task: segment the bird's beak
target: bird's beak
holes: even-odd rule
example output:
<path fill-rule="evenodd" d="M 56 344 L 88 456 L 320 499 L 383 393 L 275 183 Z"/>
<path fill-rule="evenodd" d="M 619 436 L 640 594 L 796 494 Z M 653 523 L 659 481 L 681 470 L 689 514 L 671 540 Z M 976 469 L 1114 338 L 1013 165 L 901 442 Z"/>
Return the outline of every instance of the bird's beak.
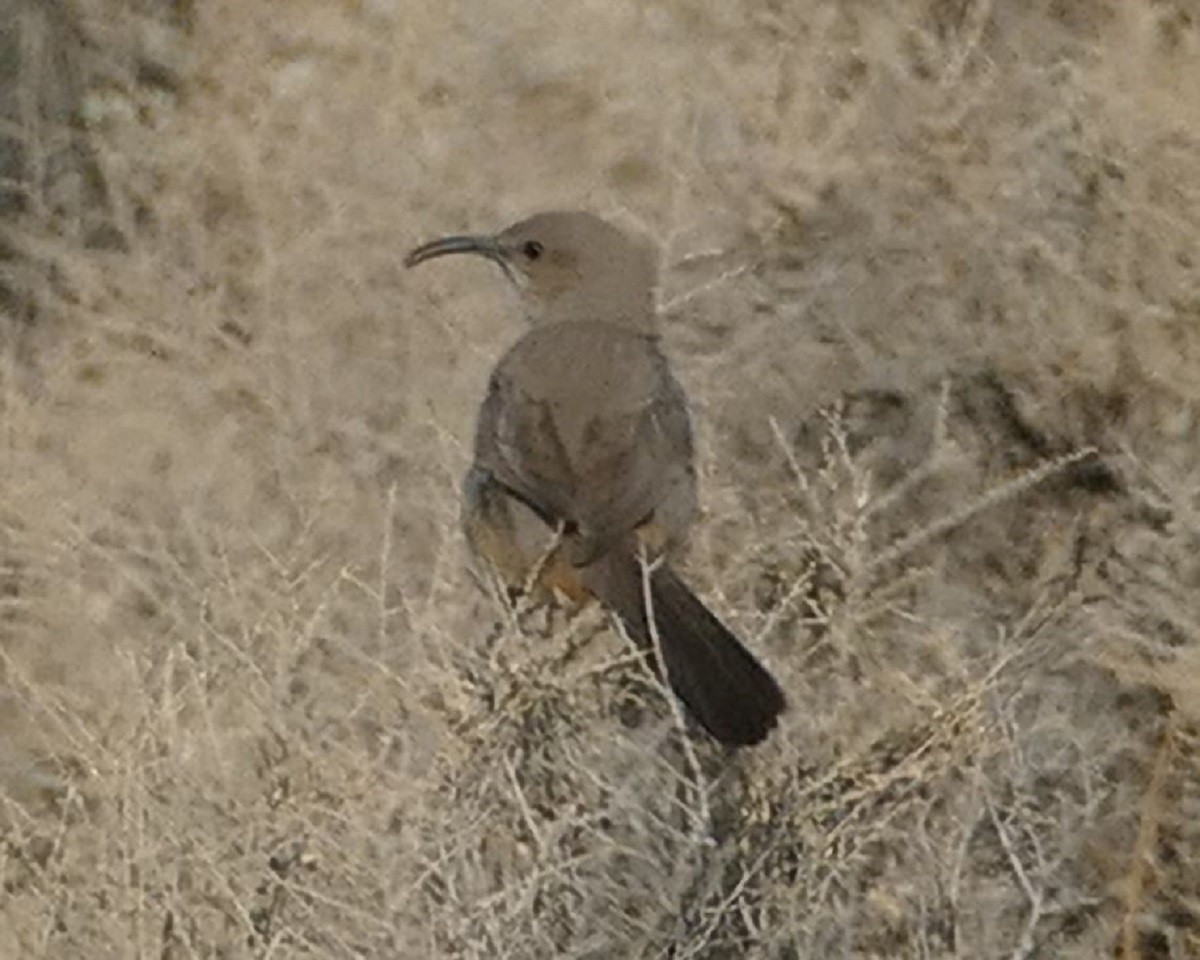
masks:
<path fill-rule="evenodd" d="M 421 245 L 410 252 L 404 260 L 405 266 L 410 268 L 431 259 L 452 254 L 474 254 L 482 256 L 498 264 L 509 278 L 515 282 L 513 274 L 504 249 L 495 237 L 487 235 L 457 235 L 443 238 Z"/>

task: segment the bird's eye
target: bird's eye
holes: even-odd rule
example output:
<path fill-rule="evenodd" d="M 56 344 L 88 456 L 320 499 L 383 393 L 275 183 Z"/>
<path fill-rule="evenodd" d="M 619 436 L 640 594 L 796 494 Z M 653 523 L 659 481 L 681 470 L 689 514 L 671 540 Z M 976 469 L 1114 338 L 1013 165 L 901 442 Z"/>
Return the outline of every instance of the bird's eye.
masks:
<path fill-rule="evenodd" d="M 541 256 L 544 250 L 543 244 L 535 240 L 529 240 L 522 246 L 522 251 L 526 258 L 531 261 L 536 260 Z"/>

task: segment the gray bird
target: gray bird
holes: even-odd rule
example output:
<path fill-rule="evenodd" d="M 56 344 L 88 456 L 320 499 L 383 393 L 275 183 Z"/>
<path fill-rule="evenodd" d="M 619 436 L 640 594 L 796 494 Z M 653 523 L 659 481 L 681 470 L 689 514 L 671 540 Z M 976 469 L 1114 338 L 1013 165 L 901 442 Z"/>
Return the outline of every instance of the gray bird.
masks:
<path fill-rule="evenodd" d="M 594 598 L 619 618 L 631 639 L 653 657 L 654 647 L 647 611 L 652 610 L 666 681 L 697 721 L 720 742 L 733 746 L 759 744 L 775 725 L 787 702 L 776 680 L 689 588 L 668 562 L 682 548 L 696 513 L 697 494 L 692 431 L 687 399 L 662 352 L 655 331 L 656 259 L 653 248 L 601 219 L 581 211 L 538 213 L 494 235 L 451 236 L 417 247 L 405 260 L 410 267 L 443 255 L 468 252 L 493 260 L 519 288 L 530 328 L 495 366 L 478 418 L 473 461 L 463 487 L 463 523 L 470 546 L 514 595 L 531 585 L 539 601 L 560 594 L 580 604 Z M 649 597 L 644 596 L 641 558 L 650 563 Z"/>

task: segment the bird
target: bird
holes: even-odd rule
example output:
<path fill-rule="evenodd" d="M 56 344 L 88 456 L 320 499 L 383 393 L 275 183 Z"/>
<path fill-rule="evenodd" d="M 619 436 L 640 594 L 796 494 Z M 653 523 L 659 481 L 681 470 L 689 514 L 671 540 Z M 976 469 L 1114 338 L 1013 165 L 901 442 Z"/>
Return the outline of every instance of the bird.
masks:
<path fill-rule="evenodd" d="M 404 260 L 408 268 L 451 254 L 476 254 L 494 263 L 518 289 L 528 327 L 494 366 L 476 422 L 472 462 L 462 483 L 462 523 L 469 548 L 494 571 L 513 597 L 531 590 L 537 603 L 557 597 L 579 604 L 597 601 L 620 621 L 627 636 L 644 652 L 695 721 L 722 745 L 737 747 L 757 745 L 774 729 L 788 702 L 777 680 L 688 585 L 675 567 L 697 513 L 697 483 L 692 422 L 686 394 L 671 369 L 656 329 L 657 254 L 653 244 L 588 211 L 551 211 L 532 215 L 494 234 L 452 235 L 416 247 Z"/>

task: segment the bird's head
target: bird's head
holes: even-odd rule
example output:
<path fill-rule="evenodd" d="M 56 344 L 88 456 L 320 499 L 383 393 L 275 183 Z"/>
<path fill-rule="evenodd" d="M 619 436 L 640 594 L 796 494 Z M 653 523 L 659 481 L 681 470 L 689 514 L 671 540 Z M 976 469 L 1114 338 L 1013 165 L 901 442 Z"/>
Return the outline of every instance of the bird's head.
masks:
<path fill-rule="evenodd" d="M 442 238 L 415 248 L 404 261 L 410 267 L 440 256 L 457 253 L 473 253 L 495 261 L 520 290 L 531 321 L 537 323 L 567 320 L 599 320 L 648 328 L 652 326 L 657 269 L 656 251 L 648 242 L 628 234 L 595 215 L 582 212 L 550 212 L 533 215 L 493 235 L 461 235 Z"/>

